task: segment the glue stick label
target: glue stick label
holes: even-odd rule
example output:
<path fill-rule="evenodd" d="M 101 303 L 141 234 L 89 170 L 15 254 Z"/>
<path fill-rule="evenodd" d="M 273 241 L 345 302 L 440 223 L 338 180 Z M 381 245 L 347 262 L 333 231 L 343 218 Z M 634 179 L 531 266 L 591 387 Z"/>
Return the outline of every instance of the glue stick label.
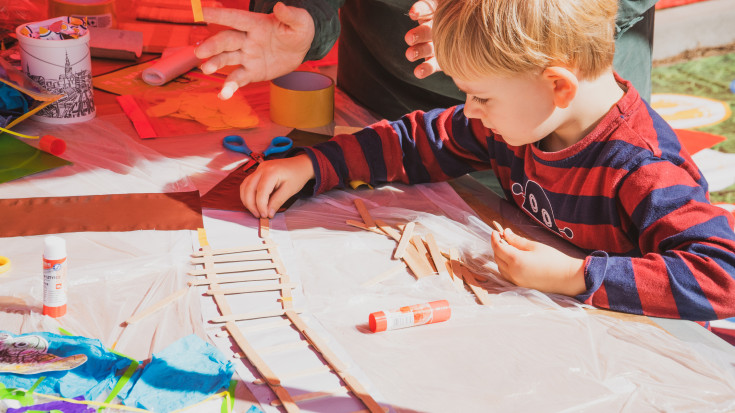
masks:
<path fill-rule="evenodd" d="M 49 260 L 44 257 L 43 262 L 43 273 L 44 291 L 43 304 L 47 307 L 58 307 L 67 304 L 66 289 L 66 279 L 67 267 L 66 258 L 55 260 Z"/>
<path fill-rule="evenodd" d="M 401 307 L 398 311 L 391 312 L 389 311 L 385 311 L 387 326 L 387 330 L 410 327 L 430 323 L 432 319 L 432 307 L 427 303 L 425 304 L 418 304 L 410 306 Z"/>

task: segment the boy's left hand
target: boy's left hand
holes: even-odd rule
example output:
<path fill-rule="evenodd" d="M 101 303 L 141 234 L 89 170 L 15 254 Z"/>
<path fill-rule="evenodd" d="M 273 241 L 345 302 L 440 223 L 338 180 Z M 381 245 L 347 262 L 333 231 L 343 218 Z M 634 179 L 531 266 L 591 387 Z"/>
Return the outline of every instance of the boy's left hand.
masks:
<path fill-rule="evenodd" d="M 500 233 L 494 231 L 491 236 L 491 240 L 497 265 L 503 278 L 519 286 L 536 289 L 543 292 L 575 296 L 586 291 L 584 276 L 584 260 L 571 257 L 547 245 L 526 239 L 513 233 L 509 228 L 505 228 L 503 236 L 507 242 L 501 241 Z"/>

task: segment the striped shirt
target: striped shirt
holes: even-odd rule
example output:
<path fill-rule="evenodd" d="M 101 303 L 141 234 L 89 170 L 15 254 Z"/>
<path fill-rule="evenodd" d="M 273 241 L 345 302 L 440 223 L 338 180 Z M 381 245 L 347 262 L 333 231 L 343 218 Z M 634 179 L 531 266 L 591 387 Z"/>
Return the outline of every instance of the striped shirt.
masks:
<path fill-rule="evenodd" d="M 627 88 L 626 93 L 589 134 L 572 146 L 557 152 L 545 152 L 532 145 L 510 146 L 475 119 L 465 118 L 462 106 L 425 112 L 416 111 L 394 122 L 381 121 L 352 135 L 339 135 L 327 142 L 305 149 L 315 166 L 316 180 L 314 194 L 334 188 L 343 188 L 352 180 L 364 181 L 374 186 L 389 182 L 418 183 L 442 181 L 474 171 L 492 168 L 507 197 L 542 226 L 585 251 L 585 279 L 587 290 L 576 298 L 595 306 L 628 313 L 703 321 L 735 316 L 735 237 L 731 213 L 710 204 L 706 181 L 670 127 L 638 94 L 629 82 L 619 79 Z"/>

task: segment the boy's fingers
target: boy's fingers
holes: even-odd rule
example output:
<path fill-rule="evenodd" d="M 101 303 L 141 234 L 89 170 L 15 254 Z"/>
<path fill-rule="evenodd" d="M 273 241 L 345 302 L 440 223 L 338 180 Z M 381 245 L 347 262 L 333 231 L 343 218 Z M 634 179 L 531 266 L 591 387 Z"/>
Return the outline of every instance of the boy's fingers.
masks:
<path fill-rule="evenodd" d="M 247 31 L 253 28 L 260 22 L 262 17 L 259 13 L 255 13 L 244 10 L 233 9 L 229 8 L 213 8 L 205 7 L 202 9 L 204 21 L 211 24 L 216 24 L 230 27 L 242 31 Z"/>
<path fill-rule="evenodd" d="M 261 217 L 269 217 L 269 204 L 272 196 L 278 185 L 278 178 L 272 174 L 266 174 L 258 182 L 256 191 L 255 200 L 256 207 Z M 262 163 L 259 167 L 260 168 L 264 167 Z"/>
<path fill-rule="evenodd" d="M 257 171 L 249 176 L 245 178 L 240 187 L 240 197 L 243 204 L 256 218 L 261 218 L 255 205 L 255 191 L 257 187 Z"/>
<path fill-rule="evenodd" d="M 532 250 L 534 246 L 534 242 L 523 237 L 516 235 L 510 228 L 506 228 L 503 235 L 505 239 L 510 245 L 515 247 L 521 250 L 528 251 Z"/>
<path fill-rule="evenodd" d="M 272 219 L 276 211 L 289 199 L 291 195 L 286 188 L 282 185 L 274 191 L 272 195 L 268 204 L 268 216 Z"/>

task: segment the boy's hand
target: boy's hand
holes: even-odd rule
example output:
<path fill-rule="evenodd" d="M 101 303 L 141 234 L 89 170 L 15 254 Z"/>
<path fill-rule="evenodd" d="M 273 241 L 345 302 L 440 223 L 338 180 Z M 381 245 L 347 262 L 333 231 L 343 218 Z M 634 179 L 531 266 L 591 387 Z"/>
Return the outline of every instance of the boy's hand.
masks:
<path fill-rule="evenodd" d="M 292 196 L 300 191 L 309 180 L 314 178 L 314 171 L 311 161 L 307 155 L 300 155 L 295 157 L 262 162 L 253 173 L 244 179 L 240 187 L 240 196 L 244 206 L 257 218 L 264 217 L 273 218 L 277 210 Z"/>
<path fill-rule="evenodd" d="M 575 296 L 586 291 L 584 276 L 584 261 L 567 255 L 555 249 L 544 244 L 532 241 L 517 235 L 508 228 L 503 231 L 503 238 L 508 242 L 502 242 L 500 232 L 494 231 L 491 236 L 491 240 L 495 255 L 495 259 L 502 277 L 519 286 L 531 288 L 544 292 Z"/>
<path fill-rule="evenodd" d="M 309 13 L 302 8 L 287 6 L 280 2 L 275 5 L 271 14 L 256 13 L 243 10 L 223 8 L 203 8 L 203 15 L 206 22 L 230 27 L 234 30 L 224 30 L 203 41 L 196 49 L 196 56 L 200 59 L 210 59 L 200 66 L 205 74 L 213 73 L 223 67 L 233 65 L 240 66 L 229 74 L 220 93 L 220 99 L 229 99 L 238 88 L 252 82 L 270 80 L 291 72 L 300 65 L 309 50 L 315 34 L 314 22 Z"/>
<path fill-rule="evenodd" d="M 441 70 L 434 55 L 434 47 L 432 39 L 432 15 L 436 8 L 436 0 L 418 0 L 409 11 L 409 17 L 420 25 L 408 31 L 405 36 L 405 41 L 409 46 L 406 51 L 406 57 L 409 61 L 413 62 L 423 58 L 426 60 L 414 68 L 414 74 L 417 78 L 422 79 L 432 74 Z"/>

